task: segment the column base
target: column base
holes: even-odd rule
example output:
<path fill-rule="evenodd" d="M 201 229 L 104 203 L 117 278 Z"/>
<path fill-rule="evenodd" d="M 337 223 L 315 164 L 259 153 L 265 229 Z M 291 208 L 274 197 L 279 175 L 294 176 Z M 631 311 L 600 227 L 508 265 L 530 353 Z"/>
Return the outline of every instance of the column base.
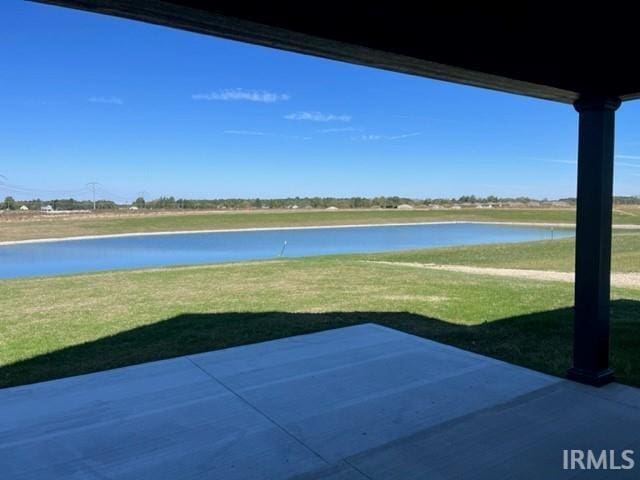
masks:
<path fill-rule="evenodd" d="M 613 369 L 607 369 L 596 371 L 580 369 L 581 368 L 572 367 L 567 372 L 567 377 L 571 380 L 581 383 L 597 387 L 601 387 L 614 381 L 615 377 Z"/>

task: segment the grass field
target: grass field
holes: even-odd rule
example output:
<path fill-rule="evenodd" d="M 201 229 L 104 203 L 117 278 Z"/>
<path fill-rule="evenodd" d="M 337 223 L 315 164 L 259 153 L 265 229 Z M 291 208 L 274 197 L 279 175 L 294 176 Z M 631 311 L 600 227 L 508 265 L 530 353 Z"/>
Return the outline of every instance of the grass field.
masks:
<path fill-rule="evenodd" d="M 570 239 L 520 244 L 461 247 L 410 252 L 290 259 L 219 265 L 101 273 L 63 277 L 0 281 L 0 386 L 9 386 L 105 369 L 169 357 L 366 322 L 374 322 L 561 376 L 570 365 L 572 320 L 572 284 L 566 283 L 513 279 L 411 268 L 398 264 L 373 263 L 368 260 L 571 270 L 573 259 L 573 243 Z M 613 289 L 612 358 L 620 381 L 640 385 L 640 289 Z M 640 233 L 624 233 L 615 236 L 614 267 L 621 271 L 640 271 Z"/>
<path fill-rule="evenodd" d="M 574 238 L 511 244 L 502 244 L 418 250 L 410 252 L 398 252 L 370 255 L 361 255 L 360 258 L 364 259 L 403 262 L 412 262 L 451 265 L 466 265 L 482 267 L 489 267 L 546 270 L 570 272 L 574 270 Z M 640 272 L 640 232 L 620 232 L 613 235 L 612 250 L 612 271 L 617 272 Z"/>
<path fill-rule="evenodd" d="M 169 231 L 269 227 L 409 222 L 469 220 L 484 221 L 497 221 L 574 223 L 576 211 L 568 209 L 484 209 L 468 208 L 459 210 L 417 210 L 409 211 L 395 210 L 291 211 L 241 211 L 225 212 L 135 213 L 55 216 L 43 215 L 14 216 L 7 214 L 0 216 L 0 241 L 91 235 Z M 614 210 L 614 224 L 640 224 L 640 209 L 628 207 Z"/>

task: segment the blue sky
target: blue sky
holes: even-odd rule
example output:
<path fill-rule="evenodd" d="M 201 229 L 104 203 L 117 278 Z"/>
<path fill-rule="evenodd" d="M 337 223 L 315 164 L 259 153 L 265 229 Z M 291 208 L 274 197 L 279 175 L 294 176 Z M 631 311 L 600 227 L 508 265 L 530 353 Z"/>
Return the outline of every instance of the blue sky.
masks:
<path fill-rule="evenodd" d="M 556 198 L 575 195 L 577 117 L 571 106 L 362 67 L 83 12 L 13 0 L 0 4 L 0 174 L 6 176 L 0 194 L 18 198 L 68 196 L 88 198 L 87 182 L 100 182 L 103 196 L 126 202 L 144 190 L 146 196 L 206 197 L 361 196 L 455 197 L 465 194 Z M 618 110 L 615 190 L 618 195 L 640 195 L 640 102 L 627 102 Z"/>

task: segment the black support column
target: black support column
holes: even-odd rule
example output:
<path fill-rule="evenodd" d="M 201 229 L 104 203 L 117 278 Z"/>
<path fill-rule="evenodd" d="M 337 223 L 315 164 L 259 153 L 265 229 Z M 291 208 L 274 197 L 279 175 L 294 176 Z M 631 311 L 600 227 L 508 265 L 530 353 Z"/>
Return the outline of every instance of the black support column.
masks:
<path fill-rule="evenodd" d="M 613 370 L 609 368 L 610 278 L 613 175 L 615 112 L 621 101 L 616 98 L 584 98 L 573 103 L 579 114 L 578 175 L 576 233 L 575 293 L 573 366 L 568 373 L 569 378 L 590 385 L 600 386 L 613 381 Z"/>

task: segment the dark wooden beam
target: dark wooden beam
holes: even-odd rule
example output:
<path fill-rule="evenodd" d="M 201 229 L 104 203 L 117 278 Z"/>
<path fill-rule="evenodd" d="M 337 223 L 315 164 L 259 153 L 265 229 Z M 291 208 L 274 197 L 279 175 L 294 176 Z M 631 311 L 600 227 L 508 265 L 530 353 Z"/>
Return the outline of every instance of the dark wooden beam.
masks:
<path fill-rule="evenodd" d="M 569 378 L 592 385 L 600 386 L 613 381 L 613 371 L 609 366 L 610 283 L 612 204 L 615 114 L 621 100 L 614 98 L 586 98 L 576 101 L 574 105 L 579 114 L 577 215 L 576 226 L 575 302 L 573 367 L 568 372 Z"/>

